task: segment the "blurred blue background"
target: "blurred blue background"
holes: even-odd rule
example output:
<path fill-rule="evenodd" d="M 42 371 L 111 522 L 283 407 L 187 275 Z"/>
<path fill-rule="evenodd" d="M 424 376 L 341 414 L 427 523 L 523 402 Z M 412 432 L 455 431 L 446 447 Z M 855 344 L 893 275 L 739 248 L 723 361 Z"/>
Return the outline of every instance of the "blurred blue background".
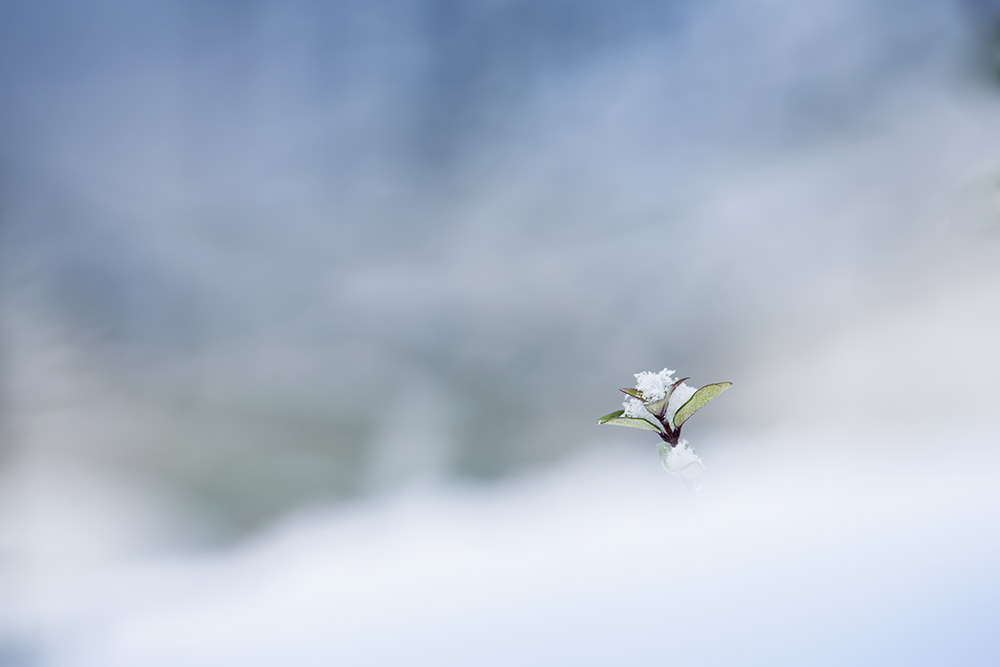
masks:
<path fill-rule="evenodd" d="M 1000 358 L 1000 4 L 987 0 L 612 2 L 493 0 L 71 2 L 6 0 L 0 11 L 0 665 L 451 664 L 738 664 L 941 664 L 944 646 L 963 646 L 959 664 L 995 664 L 1000 649 L 975 628 L 997 615 L 992 521 L 1000 516 L 995 477 Z M 736 382 L 685 430 L 708 466 L 699 515 L 640 434 L 595 427 L 595 418 L 616 408 L 634 373 L 667 365 L 699 383 Z M 746 653 L 690 652 L 641 628 L 660 612 L 676 624 L 666 635 L 735 639 L 742 605 L 766 609 L 767 624 L 736 642 Z M 706 567 L 683 594 L 665 580 L 624 576 L 651 557 L 648 547 Z M 764 573 L 815 563 L 765 590 L 740 588 L 732 554 L 748 547 Z M 542 586 L 584 551 L 574 577 L 595 583 L 591 599 Z M 598 615 L 577 620 L 584 644 L 557 619 L 612 607 L 625 609 L 621 629 Z M 937 645 L 922 634 L 946 599 L 956 605 Z M 881 554 L 844 583 L 833 559 Z M 927 566 L 883 589 L 913 547 Z M 963 569 L 971 577 L 925 589 L 928 573 Z M 879 609 L 889 627 L 863 623 L 846 609 Z M 409 634 L 410 608 L 443 635 Z M 798 622 L 799 644 L 778 642 L 769 630 Z M 399 587 L 399 597 L 363 586 L 367 577 Z M 952 535 L 954 549 L 934 552 L 935 535 Z M 798 512 L 769 533 L 775 509 Z M 452 563 L 440 572 L 412 567 L 421 561 Z M 618 549 L 591 551 L 599 533 Z M 400 638 L 396 654 L 375 629 Z M 483 623 L 464 633 L 470 607 Z M 805 533 L 809 558 L 793 557 Z"/>

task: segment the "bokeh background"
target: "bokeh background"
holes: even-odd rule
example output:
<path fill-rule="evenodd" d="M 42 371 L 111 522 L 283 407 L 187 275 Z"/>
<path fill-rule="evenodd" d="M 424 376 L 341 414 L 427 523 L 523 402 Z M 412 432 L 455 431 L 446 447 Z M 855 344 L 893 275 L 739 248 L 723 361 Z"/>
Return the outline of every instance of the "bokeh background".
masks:
<path fill-rule="evenodd" d="M 647 0 L 125 1 L 6 0 L 0 4 L 0 666 L 169 665 L 998 664 L 1000 479 L 1000 4 L 991 0 Z M 670 366 L 696 383 L 736 382 L 684 430 L 707 466 L 697 497 L 658 466 L 653 435 L 594 424 L 617 405 L 634 372 Z"/>

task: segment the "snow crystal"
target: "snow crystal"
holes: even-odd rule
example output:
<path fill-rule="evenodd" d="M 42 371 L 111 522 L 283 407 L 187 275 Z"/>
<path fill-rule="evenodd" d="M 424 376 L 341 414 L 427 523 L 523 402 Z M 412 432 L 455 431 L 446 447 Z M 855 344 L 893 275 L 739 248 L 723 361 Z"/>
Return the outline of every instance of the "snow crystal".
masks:
<path fill-rule="evenodd" d="M 623 403 L 624 416 L 631 417 L 638 417 L 653 420 L 655 424 L 655 417 L 648 412 L 641 401 L 630 396 L 627 396 Z"/>
<path fill-rule="evenodd" d="M 673 375 L 675 371 L 665 368 L 658 373 L 647 371 L 640 372 L 635 374 L 636 382 L 636 389 L 642 392 L 643 396 L 647 402 L 658 400 L 664 397 L 668 388 L 674 383 Z"/>

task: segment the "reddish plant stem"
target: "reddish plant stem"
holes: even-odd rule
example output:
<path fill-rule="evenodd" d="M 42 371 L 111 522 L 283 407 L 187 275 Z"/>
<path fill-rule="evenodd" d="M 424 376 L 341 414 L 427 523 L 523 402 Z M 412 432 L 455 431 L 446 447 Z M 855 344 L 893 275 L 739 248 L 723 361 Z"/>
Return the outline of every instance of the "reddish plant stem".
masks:
<path fill-rule="evenodd" d="M 671 445 L 671 447 L 676 447 L 679 441 L 680 432 L 680 428 L 675 428 L 671 426 L 665 416 L 664 417 L 656 416 L 664 430 L 660 434 L 661 439 Z"/>

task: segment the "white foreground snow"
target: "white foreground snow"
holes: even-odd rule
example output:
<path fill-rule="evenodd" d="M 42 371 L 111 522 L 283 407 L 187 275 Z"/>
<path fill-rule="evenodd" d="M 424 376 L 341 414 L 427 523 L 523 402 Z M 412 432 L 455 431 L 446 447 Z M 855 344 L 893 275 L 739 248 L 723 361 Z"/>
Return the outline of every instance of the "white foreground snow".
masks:
<path fill-rule="evenodd" d="M 995 433 L 980 431 L 959 437 L 944 456 L 938 438 L 873 435 L 866 439 L 775 437 L 739 441 L 722 437 L 698 443 L 708 466 L 696 504 L 679 481 L 661 469 L 653 446 L 628 437 L 597 443 L 575 462 L 492 485 L 408 491 L 382 499 L 302 513 L 229 550 L 196 556 L 98 561 L 70 573 L 60 570 L 73 554 L 52 554 L 48 564 L 37 554 L 4 607 L 11 635 L 44 664 L 57 667 L 423 665 L 1000 665 L 1000 535 L 1000 502 Z"/>

